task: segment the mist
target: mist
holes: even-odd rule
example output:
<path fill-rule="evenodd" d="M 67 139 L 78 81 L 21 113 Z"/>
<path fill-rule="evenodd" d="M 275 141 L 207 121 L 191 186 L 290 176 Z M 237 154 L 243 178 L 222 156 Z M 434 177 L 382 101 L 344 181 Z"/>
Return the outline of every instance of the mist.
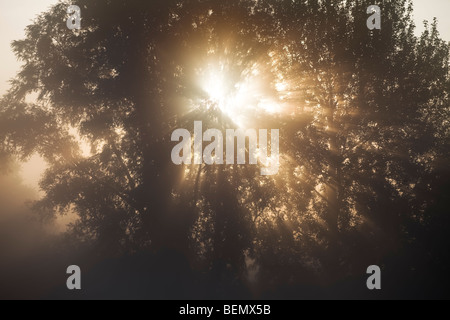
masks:
<path fill-rule="evenodd" d="M 2 157 L 0 167 L 0 276 L 0 299 L 12 299 L 19 298 L 32 299 L 42 295 L 52 286 L 53 281 L 48 281 L 52 273 L 51 261 L 55 262 L 54 242 L 58 236 L 52 223 L 42 223 L 37 213 L 31 210 L 31 203 L 38 198 L 37 192 L 25 184 L 20 174 L 20 167 L 18 163 Z"/>

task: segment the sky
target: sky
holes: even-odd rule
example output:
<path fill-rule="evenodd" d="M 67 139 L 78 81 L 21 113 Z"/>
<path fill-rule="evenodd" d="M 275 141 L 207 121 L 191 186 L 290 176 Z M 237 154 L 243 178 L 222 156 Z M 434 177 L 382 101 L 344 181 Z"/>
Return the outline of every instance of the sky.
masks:
<path fill-rule="evenodd" d="M 434 17 L 438 17 L 439 26 L 439 30 L 442 38 L 447 41 L 450 41 L 450 20 L 448 16 L 450 12 L 450 0 L 414 0 L 414 17 L 416 21 L 417 30 L 420 34 L 423 30 L 423 21 L 426 20 L 432 21 Z"/>
<path fill-rule="evenodd" d="M 20 64 L 15 57 L 10 48 L 10 44 L 13 40 L 22 39 L 24 36 L 24 29 L 39 13 L 44 11 L 59 1 L 55 0 L 0 0 L 0 59 L 1 63 L 0 80 L 0 96 L 6 92 L 9 86 L 8 81 L 15 76 L 20 67 Z M 427 20 L 431 21 L 434 17 L 438 17 L 440 33 L 443 39 L 450 41 L 450 20 L 446 16 L 450 11 L 450 0 L 413 0 L 415 8 L 414 15 L 419 35 L 423 30 L 423 21 Z M 37 183 L 41 174 L 45 167 L 39 157 L 33 157 L 30 161 L 22 166 L 22 174 L 25 182 L 30 186 L 37 189 Z M 378 1 L 374 0 L 374 4 Z"/>

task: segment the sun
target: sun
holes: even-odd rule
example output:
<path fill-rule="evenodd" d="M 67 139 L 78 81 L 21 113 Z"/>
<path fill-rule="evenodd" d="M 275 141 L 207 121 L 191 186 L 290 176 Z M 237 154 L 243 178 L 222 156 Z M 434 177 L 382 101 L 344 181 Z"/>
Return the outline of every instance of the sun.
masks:
<path fill-rule="evenodd" d="M 272 114 L 280 113 L 282 108 L 279 97 L 269 93 L 267 90 L 267 82 L 265 84 L 261 73 L 263 72 L 256 63 L 242 71 L 238 79 L 232 78 L 228 73 L 228 68 L 223 64 L 219 63 L 215 65 L 208 65 L 200 75 L 200 86 L 205 93 L 208 101 L 207 106 L 213 106 L 219 109 L 222 113 L 226 115 L 236 124 L 242 127 L 248 123 L 248 119 L 254 118 L 255 114 L 259 114 L 263 113 Z M 274 88 L 273 92 L 277 94 L 281 91 L 287 90 L 285 84 L 277 82 L 272 84 Z"/>
<path fill-rule="evenodd" d="M 233 113 L 233 103 L 243 103 L 238 101 L 234 101 L 232 86 L 231 82 L 224 69 L 223 65 L 214 67 L 209 65 L 203 77 L 201 86 L 207 95 L 209 100 L 210 104 L 220 109 L 221 112 L 230 116 L 236 116 Z"/>
<path fill-rule="evenodd" d="M 207 76 L 204 88 L 206 92 L 213 101 L 218 103 L 226 101 L 227 95 L 225 75 L 221 72 L 214 71 L 210 71 L 208 76 Z"/>

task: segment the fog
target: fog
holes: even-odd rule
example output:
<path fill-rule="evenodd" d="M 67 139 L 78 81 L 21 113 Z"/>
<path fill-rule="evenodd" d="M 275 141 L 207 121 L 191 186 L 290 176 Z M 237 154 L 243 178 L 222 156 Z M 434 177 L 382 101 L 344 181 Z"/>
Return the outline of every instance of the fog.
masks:
<path fill-rule="evenodd" d="M 57 236 L 53 231 L 53 224 L 42 224 L 37 214 L 30 209 L 31 202 L 37 198 L 37 192 L 25 185 L 20 174 L 20 165 L 2 156 L 0 168 L 0 275 L 0 299 L 29 298 L 35 298 L 44 294 L 52 285 L 52 281 L 48 281 L 52 272 L 52 267 L 47 268 L 47 264 L 53 259 L 55 254 L 53 246 L 54 240 Z M 51 254 L 53 258 L 49 260 Z"/>
<path fill-rule="evenodd" d="M 0 299 L 35 298 L 53 297 L 60 288 L 64 287 L 66 278 L 65 270 L 68 265 L 77 264 L 82 266 L 95 264 L 84 259 L 80 261 L 64 240 L 64 226 L 74 219 L 71 215 L 52 221 L 42 221 L 38 213 L 30 208 L 33 202 L 42 196 L 37 185 L 46 166 L 40 157 L 36 155 L 24 163 L 20 163 L 6 156 L 2 156 L 0 148 Z M 190 272 L 188 263 L 178 256 L 165 253 L 157 257 L 139 256 L 130 262 L 127 260 L 124 268 L 121 260 L 112 262 L 114 273 L 101 279 L 102 268 L 106 268 L 109 261 L 94 271 L 91 277 L 101 284 L 97 286 L 107 293 L 115 285 L 113 281 L 123 274 L 125 268 L 130 275 L 140 275 L 133 278 L 137 287 L 144 293 L 148 287 L 159 288 L 154 292 L 161 294 L 161 288 L 169 288 L 170 278 L 173 274 L 180 275 L 189 280 L 194 277 Z M 24 29 L 36 15 L 58 1 L 54 0 L 37 1 L 33 0 L 18 0 L 14 2 L 4 0 L 0 0 L 0 58 L 2 62 L 2 70 L 0 74 L 0 98 L 9 88 L 8 80 L 14 77 L 20 66 L 9 45 L 11 41 L 24 38 Z M 436 15 L 443 39 L 450 40 L 450 22 L 446 17 L 450 4 L 449 0 L 414 0 L 415 8 L 414 16 L 418 34 L 423 30 L 422 21 L 426 19 L 431 21 Z M 125 291 L 131 279 L 124 277 L 117 286 Z M 182 283 L 182 288 L 190 288 L 194 286 L 191 282 Z M 150 268 L 157 270 L 154 276 L 146 274 Z M 173 288 L 167 291 L 176 292 L 178 284 L 174 281 Z M 177 267 L 173 270 L 167 269 L 167 265 Z M 166 265 L 160 261 L 169 261 Z"/>

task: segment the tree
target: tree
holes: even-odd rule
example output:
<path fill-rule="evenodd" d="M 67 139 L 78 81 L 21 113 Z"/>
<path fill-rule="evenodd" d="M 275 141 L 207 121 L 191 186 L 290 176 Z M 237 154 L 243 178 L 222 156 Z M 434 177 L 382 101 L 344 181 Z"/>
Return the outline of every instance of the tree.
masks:
<path fill-rule="evenodd" d="M 255 277 L 262 292 L 284 284 L 334 282 L 348 275 L 358 274 L 374 263 L 382 263 L 387 255 L 401 248 L 408 236 L 407 226 L 423 224 L 421 217 L 436 198 L 429 190 L 442 166 L 439 159 L 448 159 L 448 135 L 449 45 L 440 40 L 435 22 L 419 39 L 414 34 L 411 3 L 405 1 L 382 1 L 383 29 L 370 31 L 366 27 L 368 1 L 190 1 L 186 0 L 113 2 L 78 0 L 83 16 L 82 30 L 68 31 L 64 20 L 67 3 L 59 3 L 28 27 L 26 39 L 12 43 L 15 53 L 25 64 L 1 102 L 0 127 L 4 150 L 26 158 L 37 151 L 51 165 L 40 185 L 47 195 L 35 205 L 36 210 L 66 212 L 70 207 L 80 218 L 72 227 L 71 234 L 81 240 L 95 242 L 105 255 L 146 250 L 160 252 L 168 248 L 183 253 L 194 265 L 206 269 L 218 283 L 247 283 Z M 208 165 L 175 166 L 171 161 L 171 134 L 177 127 L 191 129 L 195 120 L 202 120 L 205 128 L 237 128 L 241 119 L 254 129 L 281 128 L 282 170 L 274 177 L 260 177 L 256 167 Z M 223 101 L 214 101 L 199 79 L 216 68 L 228 78 L 220 83 L 221 94 L 241 99 L 250 107 L 231 113 L 224 108 Z M 90 156 L 83 155 L 80 139 L 89 142 Z M 37 93 L 37 100 L 29 104 L 27 96 Z"/>
<path fill-rule="evenodd" d="M 315 230 L 299 237 L 294 249 L 290 249 L 284 258 L 291 262 L 294 255 L 317 266 L 317 260 L 311 258 L 319 256 L 318 265 L 326 271 L 320 273 L 321 278 L 340 279 L 351 270 L 362 270 L 372 262 L 381 263 L 388 252 L 393 252 L 402 245 L 406 221 L 413 216 L 420 216 L 423 212 L 410 204 L 421 195 L 415 188 L 425 176 L 423 160 L 436 150 L 433 141 L 440 140 L 436 135 L 449 127 L 435 122 L 433 128 L 425 115 L 437 109 L 439 114 L 448 112 L 447 90 L 448 82 L 448 45 L 440 40 L 435 25 L 418 40 L 414 35 L 414 25 L 411 19 L 412 5 L 406 6 L 406 2 L 383 1 L 383 26 L 381 31 L 368 32 L 363 26 L 366 18 L 364 9 L 371 3 L 365 1 L 334 3 L 298 3 L 290 10 L 280 10 L 280 22 L 285 24 L 285 33 L 292 37 L 286 37 L 288 76 L 301 93 L 297 105 L 308 106 L 313 118 L 305 130 L 299 130 L 295 118 L 286 130 L 296 137 L 286 148 L 294 160 L 291 175 L 300 177 L 303 184 L 312 185 L 310 203 L 300 202 L 299 209 L 294 211 L 291 234 L 299 230 Z M 304 259 L 312 242 L 320 243 L 321 256 L 316 252 L 308 259 Z M 447 157 L 435 155 L 428 159 L 433 162 Z M 272 256 L 266 260 L 272 264 L 280 259 Z M 297 212 L 309 213 L 299 219 Z M 284 264 L 295 268 L 298 262 Z M 279 273 L 292 275 L 292 270 Z M 419 206 L 427 206 L 421 199 Z M 291 190 L 301 190 L 294 185 Z M 308 24 L 314 24 L 314 28 L 308 28 Z M 301 277 L 308 273 L 298 272 Z M 302 193 L 299 199 L 306 200 Z"/>

